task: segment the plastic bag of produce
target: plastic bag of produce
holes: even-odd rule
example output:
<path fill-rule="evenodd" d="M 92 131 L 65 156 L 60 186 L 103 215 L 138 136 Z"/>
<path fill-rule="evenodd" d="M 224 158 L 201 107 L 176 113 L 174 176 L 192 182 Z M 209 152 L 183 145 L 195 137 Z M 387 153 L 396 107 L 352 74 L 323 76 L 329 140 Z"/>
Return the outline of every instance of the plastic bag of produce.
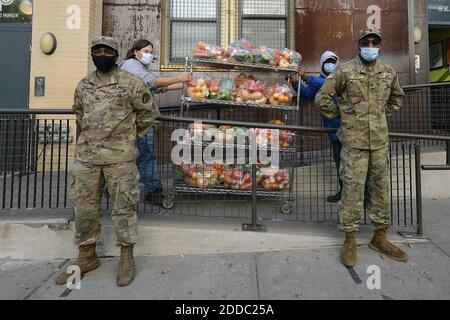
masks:
<path fill-rule="evenodd" d="M 210 93 L 209 98 L 212 99 L 217 99 L 219 88 L 220 80 L 212 80 L 209 87 L 209 91 Z"/>
<path fill-rule="evenodd" d="M 188 129 L 192 138 L 195 143 L 209 142 L 213 141 L 213 137 L 217 134 L 217 130 L 215 126 L 214 125 L 204 124 L 193 123 L 189 124 Z"/>
<path fill-rule="evenodd" d="M 275 64 L 275 60 L 271 53 L 270 52 L 266 47 L 262 47 L 255 49 L 253 52 L 255 62 L 261 64 L 270 64 L 274 65 Z"/>
<path fill-rule="evenodd" d="M 219 183 L 220 176 L 223 175 L 223 166 L 219 164 L 205 165 L 207 164 L 199 165 L 189 165 L 183 164 L 182 168 L 185 175 L 185 182 L 188 186 L 192 187 L 201 188 L 211 188 L 216 187 Z"/>
<path fill-rule="evenodd" d="M 252 187 L 252 183 L 251 172 L 250 172 L 242 166 L 238 165 L 226 165 L 223 172 L 224 176 L 224 187 L 229 189 L 242 190 L 250 190 Z"/>
<path fill-rule="evenodd" d="M 251 103 L 258 104 L 263 104 L 267 103 L 267 99 L 265 95 L 266 87 L 263 83 L 259 81 L 249 80 L 245 84 L 241 85 L 237 92 L 236 99 L 237 102 Z"/>
<path fill-rule="evenodd" d="M 208 44 L 200 41 L 192 51 L 193 56 L 197 58 L 210 58 L 218 60 L 222 60 L 224 49 L 219 46 L 213 45 Z"/>
<path fill-rule="evenodd" d="M 248 129 L 244 127 L 224 126 L 220 126 L 218 129 L 218 137 L 216 141 L 220 143 L 229 144 L 233 144 L 243 142 L 241 143 L 245 144 L 247 136 L 247 131 Z"/>
<path fill-rule="evenodd" d="M 237 61 L 238 62 L 249 63 L 253 63 L 254 59 L 253 55 L 250 50 L 233 47 L 230 47 L 225 50 L 224 56 L 228 62 L 233 62 Z"/>
<path fill-rule="evenodd" d="M 286 84 L 282 85 L 278 84 L 268 90 L 270 94 L 269 99 L 269 104 L 276 105 L 290 105 L 292 101 L 293 93 L 292 89 L 288 86 Z"/>
<path fill-rule="evenodd" d="M 220 82 L 217 94 L 217 99 L 220 100 L 232 100 L 233 87 L 234 87 L 233 81 L 229 78 L 225 78 L 220 81 Z"/>
<path fill-rule="evenodd" d="M 212 80 L 208 78 L 204 77 L 206 78 L 193 79 L 187 82 L 186 83 L 186 96 L 196 99 L 205 99 L 209 98 L 210 94 L 210 86 L 212 82 Z"/>
<path fill-rule="evenodd" d="M 256 78 L 252 75 L 243 73 L 241 73 L 236 76 L 234 80 L 236 88 L 246 88 L 248 84 L 248 82 L 252 80 L 256 82 Z"/>
<path fill-rule="evenodd" d="M 288 190 L 290 187 L 290 177 L 288 173 L 275 167 L 271 167 L 267 168 L 260 168 L 261 174 L 261 186 L 266 190 L 280 191 L 281 190 Z"/>
<path fill-rule="evenodd" d="M 246 39 L 241 39 L 237 41 L 236 41 L 231 44 L 231 47 L 242 49 L 251 50 L 255 49 L 254 48 L 254 46 L 252 42 Z"/>
<path fill-rule="evenodd" d="M 278 63 L 279 66 L 285 68 L 291 68 L 295 69 L 299 67 L 301 63 L 302 59 L 302 58 L 301 54 L 295 51 L 289 49 L 285 49 L 282 53 L 281 59 Z"/>
<path fill-rule="evenodd" d="M 276 133 L 278 134 L 279 146 L 285 148 L 289 147 L 291 145 L 293 138 L 293 133 L 292 133 L 288 130 L 281 130 L 273 129 L 269 131 L 268 136 L 269 144 L 273 143 L 272 142 L 273 135 Z M 283 121 L 277 120 L 272 120 L 267 123 L 271 124 L 280 125 L 284 125 Z"/>

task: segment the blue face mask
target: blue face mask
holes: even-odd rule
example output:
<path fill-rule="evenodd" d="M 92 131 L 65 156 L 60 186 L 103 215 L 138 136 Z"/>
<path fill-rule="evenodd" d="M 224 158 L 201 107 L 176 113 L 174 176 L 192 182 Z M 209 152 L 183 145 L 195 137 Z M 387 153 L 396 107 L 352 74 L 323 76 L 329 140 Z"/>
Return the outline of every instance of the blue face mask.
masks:
<path fill-rule="evenodd" d="M 376 60 L 378 58 L 379 54 L 380 48 L 366 47 L 368 48 L 361 48 L 361 56 L 364 60 L 368 62 L 372 62 Z"/>
<path fill-rule="evenodd" d="M 330 74 L 334 72 L 336 68 L 336 64 L 332 63 L 325 63 L 323 66 L 324 71 L 329 75 Z"/>

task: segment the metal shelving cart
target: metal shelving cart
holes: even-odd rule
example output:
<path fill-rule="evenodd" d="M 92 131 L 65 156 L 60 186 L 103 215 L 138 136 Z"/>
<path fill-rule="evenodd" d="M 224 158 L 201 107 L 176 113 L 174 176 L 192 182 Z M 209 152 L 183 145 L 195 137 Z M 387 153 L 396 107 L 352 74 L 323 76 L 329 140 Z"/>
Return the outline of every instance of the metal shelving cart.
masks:
<path fill-rule="evenodd" d="M 291 144 L 287 147 L 279 147 L 280 159 L 280 171 L 289 171 L 289 187 L 281 190 L 268 190 L 253 182 L 257 181 L 258 168 L 256 164 L 250 164 L 248 173 L 251 174 L 251 187 L 244 190 L 226 188 L 222 185 L 216 185 L 213 187 L 197 187 L 191 186 L 186 183 L 184 173 L 182 169 L 177 170 L 174 188 L 174 194 L 184 194 L 189 193 L 207 195 L 230 195 L 253 196 L 253 204 L 254 217 L 252 225 L 243 225 L 244 230 L 254 230 L 259 229 L 256 223 L 256 198 L 280 199 L 283 203 L 280 207 L 281 212 L 285 214 L 290 214 L 293 208 L 294 194 L 293 196 L 294 164 L 286 155 L 290 155 L 295 154 L 296 150 L 295 145 L 295 139 L 291 138 Z M 298 80 L 297 69 L 281 68 L 269 65 L 241 63 L 237 62 L 233 63 L 208 59 L 200 59 L 186 58 L 185 68 L 186 72 L 193 74 L 193 66 L 196 65 L 209 67 L 219 71 L 237 71 L 273 73 L 286 77 L 285 81 L 290 77 L 294 77 Z M 197 99 L 185 96 L 185 89 L 182 94 L 181 103 L 180 116 L 187 116 L 189 112 L 189 107 L 191 103 L 202 103 L 216 107 L 222 108 L 254 108 L 272 110 L 281 110 L 284 116 L 283 119 L 287 119 L 290 113 L 295 112 L 299 110 L 299 90 L 297 90 L 297 99 L 295 99 L 295 105 L 284 105 L 262 104 L 244 103 L 240 102 L 208 99 Z M 196 142 L 192 136 L 190 141 L 178 142 L 180 143 L 196 145 L 204 149 L 206 146 L 219 147 L 226 149 L 233 148 L 236 150 L 244 149 L 247 156 L 253 149 L 247 139 L 245 144 L 234 143 L 229 145 L 225 143 L 216 143 L 212 141 L 205 143 Z M 264 150 L 264 147 L 259 146 L 256 152 Z M 289 170 L 284 170 L 284 166 Z M 270 145 L 265 148 L 269 149 Z"/>

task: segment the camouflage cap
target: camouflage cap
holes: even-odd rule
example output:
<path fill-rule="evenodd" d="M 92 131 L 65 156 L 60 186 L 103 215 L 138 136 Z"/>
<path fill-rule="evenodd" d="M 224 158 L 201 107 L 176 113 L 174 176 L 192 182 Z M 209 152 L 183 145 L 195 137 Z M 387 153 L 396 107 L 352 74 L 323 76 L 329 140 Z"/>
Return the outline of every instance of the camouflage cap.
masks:
<path fill-rule="evenodd" d="M 94 38 L 91 43 L 91 48 L 92 48 L 99 45 L 104 45 L 109 47 L 117 51 L 118 51 L 118 44 L 116 40 L 114 38 L 105 36 L 101 36 Z"/>
<path fill-rule="evenodd" d="M 379 30 L 375 29 L 361 29 L 359 33 L 359 40 L 363 39 L 363 38 L 368 36 L 371 35 L 375 36 L 381 39 L 382 39 L 381 32 Z"/>

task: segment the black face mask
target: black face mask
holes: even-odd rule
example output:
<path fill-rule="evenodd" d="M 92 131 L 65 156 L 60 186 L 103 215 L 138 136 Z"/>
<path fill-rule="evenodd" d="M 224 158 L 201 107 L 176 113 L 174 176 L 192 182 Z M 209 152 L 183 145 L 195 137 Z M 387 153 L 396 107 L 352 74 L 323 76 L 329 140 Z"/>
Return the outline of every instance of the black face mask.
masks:
<path fill-rule="evenodd" d="M 114 56 L 100 56 L 92 55 L 93 62 L 96 67 L 100 72 L 105 73 L 106 73 L 112 70 L 116 63 L 116 57 Z"/>

